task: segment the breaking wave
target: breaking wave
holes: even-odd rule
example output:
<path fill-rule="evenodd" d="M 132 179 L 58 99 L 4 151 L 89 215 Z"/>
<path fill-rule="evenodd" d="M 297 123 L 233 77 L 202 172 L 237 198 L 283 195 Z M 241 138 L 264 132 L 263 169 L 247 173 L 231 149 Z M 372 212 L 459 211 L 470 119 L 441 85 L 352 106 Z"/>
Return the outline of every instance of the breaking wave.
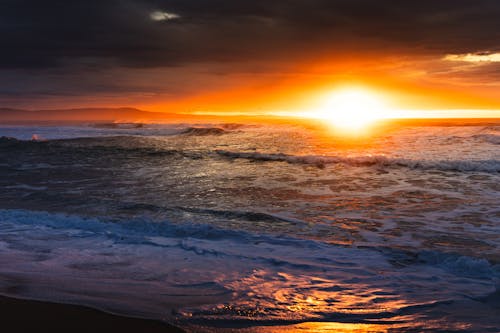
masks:
<path fill-rule="evenodd" d="M 188 127 L 190 128 L 185 129 L 181 134 L 192 136 L 199 136 L 218 135 L 222 135 L 227 133 L 227 131 L 222 128 L 214 127 Z"/>
<path fill-rule="evenodd" d="M 216 153 L 222 156 L 236 159 L 238 158 L 256 161 L 274 161 L 285 162 L 295 164 L 307 164 L 314 165 L 321 168 L 329 164 L 344 164 L 352 166 L 404 167 L 412 169 L 437 170 L 446 171 L 471 171 L 492 173 L 496 173 L 500 172 L 500 160 L 440 160 L 436 161 L 430 160 L 416 160 L 400 158 L 392 158 L 382 155 L 373 155 L 350 157 L 330 156 L 306 155 L 268 154 L 256 152 L 234 152 L 221 150 L 217 150 Z"/>
<path fill-rule="evenodd" d="M 477 139 L 481 140 L 481 141 L 497 145 L 500 145 L 500 135 L 490 134 L 478 134 L 480 135 L 475 135 L 474 138 Z"/>
<path fill-rule="evenodd" d="M 91 125 L 92 127 L 110 129 L 134 129 L 141 128 L 145 127 L 145 124 L 141 123 L 99 123 Z"/>
<path fill-rule="evenodd" d="M 496 159 L 472 160 L 468 159 L 460 160 L 432 160 L 390 157 L 383 155 L 339 156 L 317 155 L 304 155 L 278 154 L 255 152 L 242 152 L 222 150 L 204 150 L 163 149 L 156 147 L 135 147 L 135 137 L 120 137 L 97 138 L 44 141 L 28 141 L 7 137 L 0 137 L 0 147 L 8 150 L 27 149 L 35 148 L 39 150 L 67 149 L 88 154 L 94 153 L 101 155 L 114 153 L 125 154 L 138 154 L 146 156 L 161 156 L 184 157 L 194 159 L 221 157 L 232 159 L 245 159 L 253 161 L 272 162 L 285 162 L 293 164 L 300 164 L 313 165 L 319 168 L 323 168 L 327 165 L 336 164 L 342 164 L 355 167 L 387 167 L 446 171 L 500 173 L 500 160 Z M 201 136 L 210 135 L 221 135 L 227 132 L 222 129 L 208 128 L 189 129 L 189 135 Z M 121 146 L 101 146 L 102 140 L 111 140 L 120 141 Z M 500 136 L 490 135 L 482 139 L 490 140 L 493 144 L 500 144 Z M 130 145 L 123 144 L 130 139 Z"/>

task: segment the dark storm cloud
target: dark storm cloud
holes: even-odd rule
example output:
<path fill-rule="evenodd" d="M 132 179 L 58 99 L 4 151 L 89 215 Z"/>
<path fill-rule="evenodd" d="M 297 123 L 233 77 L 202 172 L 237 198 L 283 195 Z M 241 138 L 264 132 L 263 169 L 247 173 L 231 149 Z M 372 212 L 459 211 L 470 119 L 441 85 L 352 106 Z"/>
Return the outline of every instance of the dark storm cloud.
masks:
<path fill-rule="evenodd" d="M 496 0 L 435 0 L 405 1 L 381 0 L 299 0 L 278 1 L 192 0 L 165 1 L 113 0 L 108 1 L 2 0 L 0 4 L 0 42 L 2 46 L 0 68 L 49 68 L 82 62 L 92 66 L 109 66 L 146 67 L 169 66 L 203 61 L 244 61 L 250 59 L 274 59 L 315 54 L 315 52 L 330 53 L 381 49 L 389 53 L 417 52 L 423 54 L 442 54 L 500 50 L 500 3 Z M 180 16 L 176 19 L 153 20 L 150 15 L 155 11 Z"/>
<path fill-rule="evenodd" d="M 63 104 L 74 96 L 97 100 L 101 97 L 118 101 L 125 96 L 160 96 L 167 99 L 198 93 L 204 89 L 223 89 L 236 82 L 239 72 L 252 76 L 267 75 L 266 80 L 286 73 L 288 66 L 301 63 L 301 59 L 337 59 L 346 55 L 354 58 L 394 56 L 410 59 L 410 67 L 419 55 L 433 63 L 425 70 L 432 76 L 432 69 L 470 80 L 471 73 L 482 73 L 483 78 L 477 80 L 498 82 L 498 62 L 477 70 L 444 61 L 447 55 L 487 54 L 500 52 L 500 2 L 496 0 L 279 0 L 49 0 L 0 0 L 0 106 L 36 107 L 45 100 L 61 100 Z"/>

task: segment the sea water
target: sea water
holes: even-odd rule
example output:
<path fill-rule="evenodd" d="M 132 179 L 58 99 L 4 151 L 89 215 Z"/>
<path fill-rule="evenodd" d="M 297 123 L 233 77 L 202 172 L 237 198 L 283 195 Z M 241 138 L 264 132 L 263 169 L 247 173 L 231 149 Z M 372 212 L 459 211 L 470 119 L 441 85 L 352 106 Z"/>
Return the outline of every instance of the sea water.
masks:
<path fill-rule="evenodd" d="M 114 313 L 164 320 L 193 331 L 321 331 L 330 327 L 336 331 L 439 330 L 481 332 L 499 332 L 500 324 L 500 123 L 431 125 L 396 125 L 363 137 L 347 138 L 312 127 L 299 125 L 197 124 L 122 126 L 75 126 L 69 127 L 0 126 L 0 295 L 87 305 Z"/>

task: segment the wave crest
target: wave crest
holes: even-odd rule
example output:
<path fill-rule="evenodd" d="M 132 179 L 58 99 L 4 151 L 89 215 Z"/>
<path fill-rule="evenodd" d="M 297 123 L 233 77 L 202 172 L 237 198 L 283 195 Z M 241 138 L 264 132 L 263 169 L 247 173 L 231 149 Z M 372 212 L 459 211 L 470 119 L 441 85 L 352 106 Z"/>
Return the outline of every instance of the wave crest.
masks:
<path fill-rule="evenodd" d="M 351 157 L 329 156 L 306 155 L 269 154 L 254 152 L 234 152 L 221 150 L 217 150 L 216 153 L 222 156 L 235 159 L 238 158 L 256 161 L 272 161 L 285 162 L 295 164 L 308 164 L 320 167 L 330 164 L 343 164 L 360 167 L 365 166 L 396 167 L 403 167 L 412 169 L 416 169 L 450 171 L 476 171 L 481 172 L 496 173 L 500 172 L 500 161 L 496 160 L 437 160 L 439 161 L 416 160 L 400 158 L 392 158 L 382 155 L 371 155 Z"/>
<path fill-rule="evenodd" d="M 475 135 L 474 138 L 491 144 L 500 145 L 500 135 L 490 134 L 478 134 L 480 135 Z"/>
<path fill-rule="evenodd" d="M 222 135 L 227 133 L 227 131 L 221 128 L 217 127 L 188 127 L 190 128 L 185 129 L 181 134 L 192 136 L 199 136 L 218 135 Z"/>

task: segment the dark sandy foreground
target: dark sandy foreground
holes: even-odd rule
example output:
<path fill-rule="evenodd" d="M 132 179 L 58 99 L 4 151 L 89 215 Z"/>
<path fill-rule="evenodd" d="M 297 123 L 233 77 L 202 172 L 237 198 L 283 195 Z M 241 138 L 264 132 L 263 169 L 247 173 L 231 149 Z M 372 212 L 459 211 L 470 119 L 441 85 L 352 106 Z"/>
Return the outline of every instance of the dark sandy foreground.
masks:
<path fill-rule="evenodd" d="M 184 332 L 183 330 L 159 321 L 131 318 L 113 315 L 82 306 L 60 304 L 36 301 L 14 299 L 0 296 L 0 320 L 2 332 L 93 332 L 136 332 L 140 333 L 157 332 Z"/>

